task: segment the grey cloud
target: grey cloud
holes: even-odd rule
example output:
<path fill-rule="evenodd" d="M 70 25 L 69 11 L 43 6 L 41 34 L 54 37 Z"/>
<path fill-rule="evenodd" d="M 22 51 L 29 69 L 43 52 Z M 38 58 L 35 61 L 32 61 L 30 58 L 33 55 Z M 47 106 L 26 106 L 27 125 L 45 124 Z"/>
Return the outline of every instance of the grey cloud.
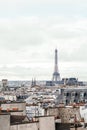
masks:
<path fill-rule="evenodd" d="M 22 59 L 21 55 L 22 56 L 24 57 L 22 58 L 27 60 L 27 56 L 31 58 L 32 57 L 37 57 L 35 58 L 41 60 L 41 57 L 39 58 L 40 55 L 44 55 L 42 57 L 47 59 L 47 58 L 52 56 L 54 54 L 52 54 L 48 56 L 48 53 L 50 53 L 50 50 L 48 48 L 52 49 L 54 46 L 54 50 L 56 46 L 57 45 L 60 52 L 60 59 L 65 60 L 71 60 L 69 61 L 76 60 L 86 60 L 87 58 L 83 54 L 84 49 L 86 54 L 87 31 L 87 27 L 86 29 L 87 23 L 87 19 L 80 19 L 82 18 L 77 19 L 69 20 L 69 18 L 64 19 L 66 18 L 61 19 L 58 17 L 49 17 L 48 19 L 36 17 L 21 17 L 21 18 L 13 20 L 11 19 L 6 22 L 3 23 L 2 21 L 0 24 L 0 47 L 12 52 L 12 54 L 17 56 L 18 57 L 16 58 Z M 80 57 L 79 51 L 80 52 L 82 52 Z M 44 48 L 45 50 L 45 55 L 44 52 Z M 29 54 L 29 53 L 33 53 L 34 54 Z M 14 53 L 11 51 L 15 51 Z M 36 51 L 35 53 L 32 51 Z M 16 57 L 14 57 L 14 61 L 15 59 Z M 62 20 L 66 19 L 65 20 L 65 21 Z M 83 44 L 84 41 L 84 46 Z M 30 50 L 27 49 L 29 48 Z"/>
<path fill-rule="evenodd" d="M 30 80 L 35 77 L 35 78 L 39 80 L 43 79 L 48 80 L 46 79 L 51 79 L 52 77 L 52 75 L 54 67 L 55 66 L 50 66 L 49 64 L 46 68 L 46 65 L 45 67 L 41 66 L 36 67 L 36 65 L 32 67 L 24 67 L 16 65 L 17 66 L 11 67 L 4 66 L 0 67 L 0 79 L 5 78 L 7 78 L 9 80 L 14 80 L 14 78 L 18 80 L 23 79 L 21 80 L 26 80 L 26 79 Z M 61 75 L 61 77 L 67 77 L 74 76 L 79 78 L 79 80 L 86 80 L 87 76 L 86 75 L 86 68 L 87 62 L 86 64 L 82 63 L 80 65 L 80 61 L 79 63 L 69 62 L 70 63 L 63 62 L 61 67 L 60 63 L 61 64 L 59 60 L 59 71 Z"/>
<path fill-rule="evenodd" d="M 49 72 L 46 68 L 41 67 L 43 68 L 37 67 L 32 68 L 30 67 L 26 67 L 28 68 L 19 66 L 11 67 L 10 68 L 5 66 L 6 67 L 3 66 L 1 67 L 0 68 L 0 78 L 5 78 L 9 79 L 10 78 L 12 80 L 15 78 L 19 80 L 22 79 L 22 80 L 26 80 L 26 79 L 30 80 L 35 77 L 36 78 L 40 78 L 40 80 L 43 76 L 44 77 L 48 78 L 48 76 L 50 73 L 49 74 L 50 70 Z M 45 73 L 48 71 L 48 74 Z"/>
<path fill-rule="evenodd" d="M 68 4 L 66 3 L 72 4 L 73 3 L 82 5 L 80 4 L 85 3 L 87 2 L 86 0 L 78 0 L 80 1 L 76 0 L 78 1 L 72 0 L 74 1 L 70 0 L 65 0 L 67 1 L 63 0 L 59 1 L 60 0 L 50 0 L 52 1 L 48 0 L 41 0 L 43 1 L 39 0 L 31 0 L 33 1 L 25 0 L 14 0 L 16 1 L 12 0 L 14 1 L 10 0 L 6 1 L 8 0 L 2 0 L 0 1 L 2 4 L 6 2 L 7 5 L 7 3 L 10 4 L 17 4 L 15 5 L 24 4 L 32 4 L 36 3 L 34 4 L 39 3 L 43 3 L 41 4 L 46 3 L 54 3 L 58 4 L 56 3 L 61 4 L 63 3 L 66 4 L 64 3 Z"/>
<path fill-rule="evenodd" d="M 76 14 L 83 16 L 83 15 L 87 16 L 87 1 L 85 0 L 78 0 L 80 1 L 72 0 L 60 0 L 62 1 L 58 0 L 1 0 L 0 3 L 0 12 L 4 12 L 3 13 L 3 14 L 1 13 L 0 15 L 1 17 L 6 16 L 6 17 L 10 17 L 14 18 L 12 17 L 24 16 L 28 16 L 33 14 L 34 15 L 38 15 L 42 16 L 47 15 L 47 16 L 51 15 L 55 15 L 56 13 L 56 15 L 63 14 L 65 17 L 65 15 L 71 17 L 71 15 Z"/>
<path fill-rule="evenodd" d="M 22 23 L 20 22 L 22 21 L 18 21 L 18 23 L 13 23 L 7 24 L 7 27 L 5 24 L 5 28 L 3 24 L 1 24 L 0 27 L 1 28 L 0 33 L 0 41 L 2 42 L 0 42 L 3 47 L 14 50 L 16 49 L 20 50 L 20 48 L 26 46 L 24 47 L 29 46 L 35 45 L 34 46 L 36 45 L 36 47 L 39 43 L 39 45 L 43 43 L 44 41 L 44 33 L 36 23 L 34 24 L 29 24 L 26 22 L 27 23 Z M 20 26 L 19 22 L 22 24 Z M 3 28 L 2 26 L 3 25 Z"/>
<path fill-rule="evenodd" d="M 83 62 L 83 63 L 87 63 L 87 44 L 86 43 L 82 43 L 82 45 L 80 45 L 80 48 L 78 43 L 78 48 L 77 47 L 76 48 L 73 48 L 73 52 L 72 49 L 70 49 L 70 48 L 72 48 L 72 46 L 75 46 L 76 45 L 76 43 L 73 43 L 71 47 L 68 48 L 67 50 L 64 50 L 64 47 L 63 50 L 60 50 L 60 55 L 59 55 L 60 61 L 69 61 L 69 62 Z M 70 50 L 68 50 L 69 48 Z M 79 42 L 79 39 L 78 42 Z M 70 51 L 71 50 L 71 51 Z"/>

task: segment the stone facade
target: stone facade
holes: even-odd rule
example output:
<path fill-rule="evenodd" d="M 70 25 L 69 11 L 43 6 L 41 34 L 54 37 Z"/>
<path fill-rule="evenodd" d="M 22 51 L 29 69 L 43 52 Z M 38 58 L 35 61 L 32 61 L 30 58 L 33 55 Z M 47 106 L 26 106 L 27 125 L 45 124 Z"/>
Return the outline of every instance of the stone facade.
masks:
<path fill-rule="evenodd" d="M 81 88 L 64 88 L 66 89 L 61 89 L 62 101 L 65 105 L 75 102 L 76 103 L 82 102 L 86 102 L 87 100 L 87 89 Z"/>
<path fill-rule="evenodd" d="M 79 108 L 78 107 L 72 108 L 74 107 L 59 107 L 57 108 L 50 108 L 46 109 L 46 110 L 45 114 L 50 115 L 56 116 L 54 117 L 56 118 L 60 118 L 62 123 L 71 123 L 71 118 L 73 118 L 74 120 L 75 113 L 77 118 L 79 121 L 81 120 L 80 115 Z"/>
<path fill-rule="evenodd" d="M 55 126 L 54 117 L 50 116 L 51 117 L 48 116 L 46 117 L 40 117 L 39 120 L 39 129 L 42 130 L 55 130 Z"/>

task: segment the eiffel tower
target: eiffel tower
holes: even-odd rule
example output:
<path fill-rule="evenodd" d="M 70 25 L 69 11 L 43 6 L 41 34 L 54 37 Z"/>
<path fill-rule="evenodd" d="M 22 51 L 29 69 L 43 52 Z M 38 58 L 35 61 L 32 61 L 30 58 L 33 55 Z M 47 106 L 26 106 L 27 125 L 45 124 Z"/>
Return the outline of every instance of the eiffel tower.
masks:
<path fill-rule="evenodd" d="M 55 51 L 55 63 L 53 76 L 53 82 L 56 83 L 59 81 L 60 81 L 60 74 L 58 70 L 58 59 L 57 52 L 58 52 L 56 48 Z"/>

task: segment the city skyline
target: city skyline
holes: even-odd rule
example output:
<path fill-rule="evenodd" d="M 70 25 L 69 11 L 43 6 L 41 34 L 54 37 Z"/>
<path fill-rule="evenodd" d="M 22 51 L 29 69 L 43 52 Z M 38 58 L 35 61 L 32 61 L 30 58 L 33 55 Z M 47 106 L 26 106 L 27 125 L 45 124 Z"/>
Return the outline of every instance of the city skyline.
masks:
<path fill-rule="evenodd" d="M 59 72 L 62 78 L 65 77 L 75 77 L 79 79 L 80 80 L 87 81 L 87 25 L 87 1 L 85 0 L 65 0 L 60 0 L 62 1 L 54 0 L 41 0 L 43 1 L 37 0 L 31 0 L 33 1 L 25 0 L 1 0 L 0 3 L 0 79 L 6 78 L 10 80 L 30 80 L 34 77 L 38 80 L 51 80 L 54 69 L 54 51 L 56 47 L 58 50 L 58 55 L 59 59 L 58 63 L 59 67 Z"/>

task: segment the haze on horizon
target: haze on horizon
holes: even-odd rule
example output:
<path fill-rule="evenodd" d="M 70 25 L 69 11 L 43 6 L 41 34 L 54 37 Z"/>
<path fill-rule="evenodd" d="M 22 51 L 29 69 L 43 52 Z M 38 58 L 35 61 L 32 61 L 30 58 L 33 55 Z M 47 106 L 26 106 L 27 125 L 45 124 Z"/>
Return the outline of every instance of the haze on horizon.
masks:
<path fill-rule="evenodd" d="M 33 1 L 27 0 L 0 0 L 0 80 L 4 78 L 6 78 L 10 80 L 31 80 L 35 76 L 37 80 L 41 80 L 52 79 L 52 74 L 54 70 L 54 51 L 56 47 L 58 49 L 59 65 L 59 71 L 62 78 L 65 77 L 75 77 L 81 80 L 87 81 L 87 0 L 31 0 Z"/>

